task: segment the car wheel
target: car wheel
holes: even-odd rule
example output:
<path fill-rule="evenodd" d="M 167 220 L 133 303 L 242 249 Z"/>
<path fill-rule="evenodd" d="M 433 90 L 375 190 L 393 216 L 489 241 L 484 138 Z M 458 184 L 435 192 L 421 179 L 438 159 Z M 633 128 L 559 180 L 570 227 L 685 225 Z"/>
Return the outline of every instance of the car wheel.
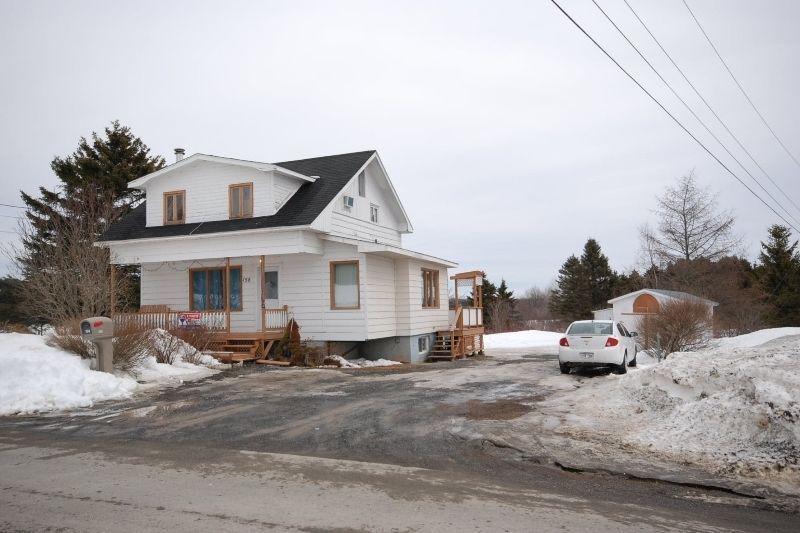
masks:
<path fill-rule="evenodd" d="M 561 363 L 559 361 L 559 367 L 561 374 L 569 374 L 570 370 L 570 368 L 567 364 Z"/>
<path fill-rule="evenodd" d="M 615 365 L 613 371 L 616 374 L 623 374 L 627 373 L 627 350 L 624 354 L 622 363 L 619 365 Z"/>
<path fill-rule="evenodd" d="M 633 359 L 628 363 L 628 366 L 633 368 L 637 367 L 637 358 L 638 352 L 639 351 L 635 350 Z"/>

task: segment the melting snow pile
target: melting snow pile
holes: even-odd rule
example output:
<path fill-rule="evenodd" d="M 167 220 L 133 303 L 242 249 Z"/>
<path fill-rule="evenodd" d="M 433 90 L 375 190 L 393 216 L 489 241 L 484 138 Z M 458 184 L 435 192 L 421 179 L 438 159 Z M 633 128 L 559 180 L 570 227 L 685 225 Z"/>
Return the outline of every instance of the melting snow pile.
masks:
<path fill-rule="evenodd" d="M 331 355 L 326 357 L 326 359 L 335 361 L 342 368 L 357 368 L 378 367 L 400 365 L 402 363 L 385 359 L 370 360 L 362 358 L 356 359 L 346 359 L 338 355 Z"/>
<path fill-rule="evenodd" d="M 58 409 L 66 409 L 91 406 L 96 401 L 129 397 L 138 384 L 133 379 L 90 370 L 88 360 L 82 360 L 77 356 L 46 345 L 44 337 L 27 334 L 10 333 L 0 335 L 0 415 L 37 412 Z"/>
<path fill-rule="evenodd" d="M 558 346 L 559 341 L 563 335 L 562 333 L 536 330 L 528 330 L 513 332 L 484 335 L 484 348 L 491 349 L 528 348 L 537 347 Z"/>
<path fill-rule="evenodd" d="M 216 361 L 209 356 L 195 353 L 195 349 L 182 341 L 173 338 L 178 344 L 178 356 L 172 365 L 159 363 L 149 353 L 135 372 L 135 378 L 126 374 L 112 374 L 91 370 L 91 361 L 46 344 L 46 337 L 30 334 L 7 333 L 0 335 L 0 415 L 21 414 L 86 407 L 90 407 L 96 402 L 130 397 L 135 390 L 205 377 L 218 371 L 208 367 L 217 366 Z M 153 332 L 155 342 L 167 342 L 171 336 L 162 329 Z M 186 362 L 190 357 L 199 364 Z"/>
<path fill-rule="evenodd" d="M 608 436 L 675 460 L 697 463 L 717 473 L 748 478 L 769 478 L 796 491 L 800 490 L 800 336 L 785 336 L 796 332 L 766 330 L 736 338 L 723 339 L 710 348 L 699 352 L 671 354 L 665 362 L 609 379 L 599 378 L 596 384 L 570 392 L 567 404 L 558 407 L 570 411 L 563 423 L 585 430 L 587 426 Z M 773 339 L 753 347 L 748 346 L 762 339 Z"/>

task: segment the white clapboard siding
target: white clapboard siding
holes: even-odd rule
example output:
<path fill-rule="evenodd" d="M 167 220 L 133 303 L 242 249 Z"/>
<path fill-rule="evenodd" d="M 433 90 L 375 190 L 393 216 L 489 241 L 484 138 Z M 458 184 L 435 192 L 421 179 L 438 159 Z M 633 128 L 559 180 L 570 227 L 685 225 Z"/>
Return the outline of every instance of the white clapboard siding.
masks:
<path fill-rule="evenodd" d="M 273 208 L 274 212 L 278 211 L 298 189 L 303 183 L 303 182 L 297 179 L 275 173 L 273 176 Z"/>
<path fill-rule="evenodd" d="M 404 260 L 405 265 L 403 269 L 404 273 L 403 279 L 398 278 L 396 285 L 396 293 L 398 313 L 398 322 L 397 329 L 398 335 L 416 335 L 449 328 L 448 305 L 448 278 L 447 269 L 438 265 L 415 260 Z M 435 309 L 422 308 L 422 267 L 432 269 L 439 269 L 440 307 Z"/>
<path fill-rule="evenodd" d="M 372 242 L 377 241 L 384 244 L 389 244 L 395 246 L 401 246 L 401 236 L 400 232 L 394 229 L 377 224 L 343 213 L 334 210 L 331 215 L 330 233 L 333 235 L 359 239 Z"/>
<path fill-rule="evenodd" d="M 370 339 L 396 336 L 395 278 L 394 259 L 383 257 L 373 254 L 366 254 L 366 286 L 365 290 L 367 314 L 367 334 Z"/>

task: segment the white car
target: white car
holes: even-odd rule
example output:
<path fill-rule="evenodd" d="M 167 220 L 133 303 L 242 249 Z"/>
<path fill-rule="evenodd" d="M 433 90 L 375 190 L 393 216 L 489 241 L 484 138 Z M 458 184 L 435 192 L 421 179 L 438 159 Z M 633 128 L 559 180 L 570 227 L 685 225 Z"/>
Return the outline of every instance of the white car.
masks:
<path fill-rule="evenodd" d="M 626 366 L 636 367 L 637 345 L 636 340 L 637 334 L 629 332 L 622 322 L 607 320 L 584 320 L 574 322 L 569 326 L 564 337 L 560 339 L 558 359 L 561 373 L 566 375 L 572 368 L 589 367 L 610 367 L 615 373 L 622 374 L 627 372 Z"/>

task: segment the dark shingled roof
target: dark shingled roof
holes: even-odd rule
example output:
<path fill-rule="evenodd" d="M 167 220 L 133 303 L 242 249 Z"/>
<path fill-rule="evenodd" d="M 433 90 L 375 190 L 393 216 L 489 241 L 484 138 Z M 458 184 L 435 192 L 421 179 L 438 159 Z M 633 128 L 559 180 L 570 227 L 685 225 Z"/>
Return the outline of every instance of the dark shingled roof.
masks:
<path fill-rule="evenodd" d="M 302 226 L 311 224 L 357 172 L 376 151 L 373 150 L 361 152 L 274 163 L 276 165 L 309 176 L 320 176 L 314 183 L 304 183 L 279 211 L 273 215 L 231 220 L 226 219 L 199 223 L 146 227 L 146 215 L 144 202 L 127 215 L 110 227 L 101 237 L 101 241 L 115 241 L 135 239 L 192 235 L 243 230 L 292 226 Z"/>

